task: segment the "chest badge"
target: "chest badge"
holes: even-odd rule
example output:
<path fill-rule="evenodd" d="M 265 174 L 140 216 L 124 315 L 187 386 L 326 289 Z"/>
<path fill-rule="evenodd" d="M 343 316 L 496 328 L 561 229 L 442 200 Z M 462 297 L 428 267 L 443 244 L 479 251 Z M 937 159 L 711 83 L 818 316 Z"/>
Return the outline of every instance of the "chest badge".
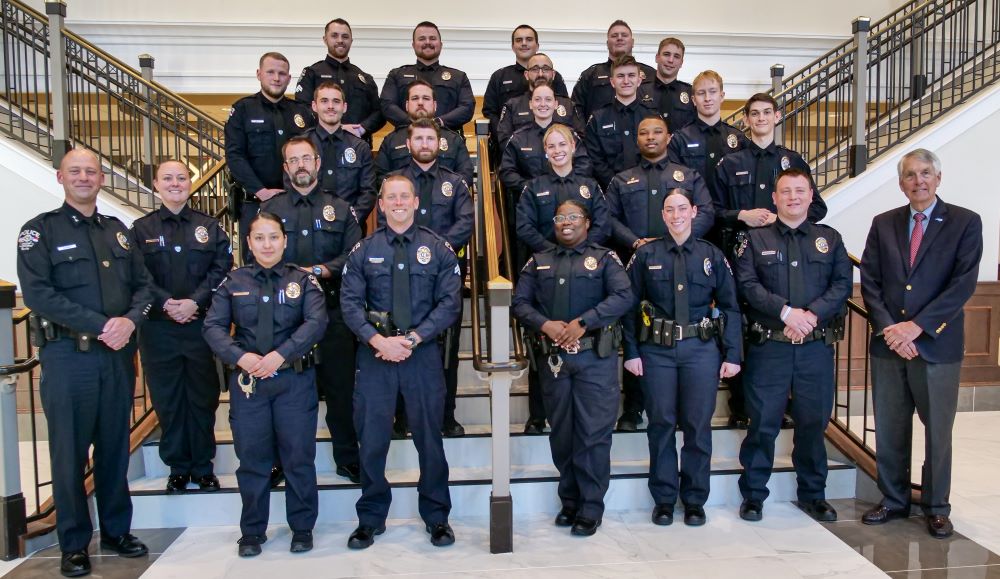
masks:
<path fill-rule="evenodd" d="M 587 199 L 591 199 L 591 193 L 587 185 L 581 185 L 579 189 L 579 193 L 582 198 Z"/>
<path fill-rule="evenodd" d="M 199 243 L 207 243 L 209 240 L 209 235 L 206 227 L 202 226 L 198 226 L 195 230 L 194 235 L 196 239 Z"/>
<path fill-rule="evenodd" d="M 353 148 L 349 147 L 344 151 L 344 159 L 346 163 L 353 163 L 356 161 L 357 157 L 356 151 Z"/>
<path fill-rule="evenodd" d="M 684 182 L 685 178 L 683 171 L 679 170 L 675 170 L 672 175 L 674 180 L 680 183 L 680 182 Z"/>
<path fill-rule="evenodd" d="M 127 236 L 123 232 L 116 232 L 116 238 L 121 247 L 127 251 L 131 248 Z"/>
<path fill-rule="evenodd" d="M 782 170 L 786 170 L 789 169 L 790 165 L 790 161 L 788 157 L 786 156 L 782 156 L 784 157 L 781 157 L 780 163 Z"/>
<path fill-rule="evenodd" d="M 584 261 L 584 267 L 588 270 L 593 271 L 597 269 L 598 265 L 597 259 L 592 256 L 587 256 Z"/>
<path fill-rule="evenodd" d="M 301 288 L 298 283 L 294 282 L 289 282 L 285 289 L 285 294 L 288 298 L 293 299 L 298 298 L 301 294 Z"/>
<path fill-rule="evenodd" d="M 705 258 L 703 264 L 703 270 L 706 276 L 711 276 L 713 271 L 712 263 L 709 258 Z"/>
<path fill-rule="evenodd" d="M 737 148 L 738 144 L 738 140 L 736 136 L 737 135 L 731 134 L 727 137 L 727 144 L 730 148 L 735 149 Z"/>
<path fill-rule="evenodd" d="M 821 253 L 825 254 L 829 252 L 829 245 L 827 240 L 823 237 L 817 237 L 815 241 L 815 246 L 817 250 Z"/>
<path fill-rule="evenodd" d="M 452 183 L 446 181 L 441 184 L 441 193 L 446 197 L 451 197 L 453 194 L 453 187 Z"/>
<path fill-rule="evenodd" d="M 679 99 L 681 103 L 685 104 L 689 104 L 690 100 L 689 94 L 686 92 L 681 92 L 679 95 Z"/>
<path fill-rule="evenodd" d="M 323 218 L 327 221 L 332 222 L 336 220 L 336 215 L 335 208 L 331 205 L 325 205 L 322 212 Z"/>
<path fill-rule="evenodd" d="M 556 109 L 556 114 L 561 117 L 566 117 L 567 115 L 567 110 L 564 105 L 558 105 Z"/>
<path fill-rule="evenodd" d="M 447 81 L 451 79 L 452 78 L 452 74 L 448 71 L 443 71 L 441 75 L 441 79 L 445 81 Z"/>
<path fill-rule="evenodd" d="M 432 259 L 432 255 L 429 247 L 424 245 L 419 247 L 416 254 L 417 260 L 420 264 L 425 265 L 429 263 Z"/>
<path fill-rule="evenodd" d="M 294 124 L 299 128 L 305 128 L 306 124 L 304 119 L 301 114 L 295 114 L 293 118 Z"/>
<path fill-rule="evenodd" d="M 448 142 L 445 137 L 440 137 L 439 142 L 439 149 L 441 152 L 445 152 L 449 150 L 449 146 Z"/>

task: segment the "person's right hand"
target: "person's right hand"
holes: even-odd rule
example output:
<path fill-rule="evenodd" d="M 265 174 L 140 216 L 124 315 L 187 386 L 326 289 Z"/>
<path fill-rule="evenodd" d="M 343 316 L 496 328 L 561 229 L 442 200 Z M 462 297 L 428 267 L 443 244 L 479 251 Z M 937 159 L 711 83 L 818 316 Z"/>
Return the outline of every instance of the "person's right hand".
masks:
<path fill-rule="evenodd" d="M 401 336 L 386 337 L 381 335 L 375 335 L 369 343 L 376 351 L 376 357 L 391 362 L 400 362 L 412 355 L 412 351 L 409 347 L 409 341 Z"/>
<path fill-rule="evenodd" d="M 263 188 L 255 192 L 254 196 L 258 198 L 262 202 L 267 201 L 276 195 L 284 191 L 281 189 L 273 189 Z"/>
<path fill-rule="evenodd" d="M 624 363 L 624 368 L 635 376 L 639 377 L 643 376 L 643 366 L 641 358 L 633 358 L 635 359 L 626 360 Z"/>

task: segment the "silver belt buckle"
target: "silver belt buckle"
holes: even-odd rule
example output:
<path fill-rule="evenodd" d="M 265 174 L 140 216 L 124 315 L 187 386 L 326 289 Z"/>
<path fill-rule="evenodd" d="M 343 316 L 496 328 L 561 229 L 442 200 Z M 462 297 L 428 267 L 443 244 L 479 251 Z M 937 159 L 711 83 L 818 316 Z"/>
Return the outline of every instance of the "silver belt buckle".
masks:
<path fill-rule="evenodd" d="M 791 342 L 792 345 L 800 345 L 804 343 L 804 336 L 803 338 L 797 339 L 792 339 Z"/>
<path fill-rule="evenodd" d="M 684 327 L 680 325 L 675 323 L 674 328 L 674 342 L 683 341 L 683 331 Z"/>
<path fill-rule="evenodd" d="M 578 341 L 573 344 L 573 345 L 566 347 L 563 348 L 566 353 L 569 354 L 573 355 L 578 354 L 579 350 L 578 346 L 579 342 Z"/>

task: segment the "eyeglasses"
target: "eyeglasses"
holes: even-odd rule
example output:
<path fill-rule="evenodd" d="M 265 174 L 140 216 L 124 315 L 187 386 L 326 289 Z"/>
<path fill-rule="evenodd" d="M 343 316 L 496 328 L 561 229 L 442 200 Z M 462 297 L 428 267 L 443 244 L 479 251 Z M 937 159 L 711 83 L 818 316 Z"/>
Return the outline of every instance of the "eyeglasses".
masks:
<path fill-rule="evenodd" d="M 531 67 L 526 70 L 533 73 L 548 73 L 554 71 L 554 68 L 549 66 L 540 66 L 536 65 Z"/>
<path fill-rule="evenodd" d="M 584 215 L 577 213 L 574 213 L 566 215 L 557 215 L 553 217 L 553 222 L 557 224 L 561 224 L 567 221 L 571 223 L 577 223 L 584 219 Z"/>
<path fill-rule="evenodd" d="M 304 155 L 300 157 L 292 157 L 285 160 L 286 164 L 293 166 L 302 163 L 310 163 L 318 160 L 319 156 L 309 155 Z"/>

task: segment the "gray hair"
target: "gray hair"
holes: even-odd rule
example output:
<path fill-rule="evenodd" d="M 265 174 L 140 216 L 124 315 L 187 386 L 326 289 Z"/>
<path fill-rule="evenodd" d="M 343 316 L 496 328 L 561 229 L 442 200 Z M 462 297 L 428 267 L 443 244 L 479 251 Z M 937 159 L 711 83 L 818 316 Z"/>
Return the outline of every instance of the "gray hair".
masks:
<path fill-rule="evenodd" d="M 911 159 L 915 159 L 919 161 L 933 165 L 935 174 L 941 175 L 941 160 L 936 154 L 926 149 L 920 148 L 908 152 L 900 159 L 897 165 L 897 173 L 898 177 L 902 177 L 903 167 L 906 161 Z"/>

